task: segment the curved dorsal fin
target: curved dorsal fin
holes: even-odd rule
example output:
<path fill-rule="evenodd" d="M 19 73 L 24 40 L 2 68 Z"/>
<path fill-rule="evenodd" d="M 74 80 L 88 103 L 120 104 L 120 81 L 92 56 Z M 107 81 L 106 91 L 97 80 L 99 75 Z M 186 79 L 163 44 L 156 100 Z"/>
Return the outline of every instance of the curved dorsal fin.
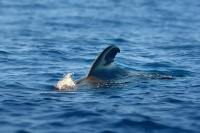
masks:
<path fill-rule="evenodd" d="M 126 72 L 122 69 L 117 67 L 114 62 L 114 57 L 115 59 L 116 54 L 120 52 L 120 49 L 117 47 L 113 45 L 112 45 L 103 50 L 103 51 L 96 59 L 90 69 L 86 77 L 93 76 L 96 78 L 103 80 L 114 79 L 112 78 L 117 78 L 126 74 Z"/>

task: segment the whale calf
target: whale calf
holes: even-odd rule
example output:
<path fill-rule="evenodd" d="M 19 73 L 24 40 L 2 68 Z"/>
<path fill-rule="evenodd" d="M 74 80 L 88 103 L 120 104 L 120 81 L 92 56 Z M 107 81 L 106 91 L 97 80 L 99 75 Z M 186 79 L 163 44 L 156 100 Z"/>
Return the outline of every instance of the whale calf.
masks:
<path fill-rule="evenodd" d="M 87 75 L 84 77 L 76 81 L 75 84 L 86 83 L 95 83 L 104 82 L 110 80 L 115 79 L 128 75 L 128 72 L 122 69 L 117 66 L 116 65 L 114 61 L 115 56 L 120 52 L 120 49 L 116 46 L 112 45 L 110 46 L 109 46 L 105 49 L 103 51 L 96 59 L 93 63 Z"/>

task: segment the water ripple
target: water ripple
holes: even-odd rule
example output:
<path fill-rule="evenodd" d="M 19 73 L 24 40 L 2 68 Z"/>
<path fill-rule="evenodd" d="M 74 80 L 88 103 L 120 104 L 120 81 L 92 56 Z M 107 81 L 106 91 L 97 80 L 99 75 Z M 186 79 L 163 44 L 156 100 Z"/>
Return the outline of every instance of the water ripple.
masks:
<path fill-rule="evenodd" d="M 199 41 L 200 29 L 199 0 L 194 0 L 189 2 L 186 0 L 179 1 L 175 0 L 162 1 L 128 0 L 121 1 L 117 0 L 98 0 L 94 1 L 90 0 L 72 1 L 59 0 L 55 1 L 43 0 L 38 1 L 24 0 L 19 1 L 1 0 L 0 5 L 0 65 L 0 127 L 1 132 L 24 133 L 34 132 L 41 133 L 63 133 L 67 132 L 74 133 L 86 133 L 90 132 L 101 133 L 114 133 L 135 132 L 150 133 L 148 132 L 163 133 L 174 133 L 178 132 L 185 133 L 198 133 L 200 129 L 199 118 L 200 100 L 199 96 L 200 80 L 199 61 L 200 63 Z M 71 72 L 75 73 L 73 79 L 77 79 L 86 76 L 93 62 L 100 52 L 109 45 L 114 45 L 119 46 L 120 50 L 115 59 L 115 64 L 133 74 L 118 80 L 113 84 L 101 84 L 97 86 L 85 85 L 80 85 L 76 91 L 67 92 L 55 90 L 54 85 L 66 74 Z M 165 75 L 172 76 L 170 78 Z"/>

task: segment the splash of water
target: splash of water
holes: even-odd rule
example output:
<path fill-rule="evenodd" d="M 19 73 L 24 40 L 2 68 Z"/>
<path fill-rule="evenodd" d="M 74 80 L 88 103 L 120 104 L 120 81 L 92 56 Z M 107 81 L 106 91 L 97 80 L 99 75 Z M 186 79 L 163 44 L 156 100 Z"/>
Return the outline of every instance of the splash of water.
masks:
<path fill-rule="evenodd" d="M 75 74 L 73 73 L 69 73 L 65 75 L 64 75 L 63 79 L 58 82 L 55 87 L 59 90 L 63 90 L 68 91 L 77 90 L 77 88 L 72 78 L 72 76 Z"/>

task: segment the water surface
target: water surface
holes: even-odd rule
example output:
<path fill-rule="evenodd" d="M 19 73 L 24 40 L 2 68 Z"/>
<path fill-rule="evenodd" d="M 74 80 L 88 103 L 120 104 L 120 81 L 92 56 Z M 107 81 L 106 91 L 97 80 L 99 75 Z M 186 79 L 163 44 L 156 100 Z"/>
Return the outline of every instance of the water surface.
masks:
<path fill-rule="evenodd" d="M 25 133 L 33 132 L 42 133 L 64 133 L 68 132 L 73 133 L 86 133 L 90 132 L 101 133 L 115 133 L 134 132 L 147 133 L 151 132 L 156 133 L 198 133 L 200 130 L 200 115 L 199 111 L 200 107 L 200 97 L 199 93 L 200 85 L 200 22 L 200 2 L 196 0 L 191 1 L 187 0 L 176 0 L 160 1 L 152 0 L 148 1 L 144 0 L 98 0 L 94 1 L 90 0 L 81 0 L 77 1 L 71 0 L 42 0 L 38 1 L 26 0 L 1 0 L 0 3 L 0 74 L 0 132 Z M 118 66 L 133 73 L 156 74 L 169 74 L 175 77 L 172 79 L 157 79 L 136 77 L 121 79 L 130 83 L 107 87 L 91 88 L 86 86 L 82 87 L 80 86 L 77 91 L 68 92 L 58 91 L 54 90 L 54 85 L 66 74 L 70 72 L 74 72 L 74 80 L 78 79 L 86 75 L 92 63 L 102 50 L 110 45 L 117 45 L 121 50 L 115 60 Z"/>

